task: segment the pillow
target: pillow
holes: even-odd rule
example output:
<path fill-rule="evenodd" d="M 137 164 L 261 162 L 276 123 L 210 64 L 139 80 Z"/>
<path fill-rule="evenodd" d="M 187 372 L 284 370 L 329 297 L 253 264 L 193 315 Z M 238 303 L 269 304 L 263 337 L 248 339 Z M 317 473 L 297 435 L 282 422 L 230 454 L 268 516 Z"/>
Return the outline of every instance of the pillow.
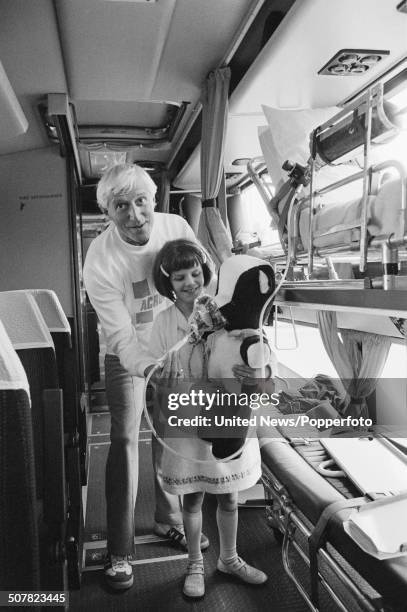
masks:
<path fill-rule="evenodd" d="M 337 107 L 295 110 L 283 110 L 263 105 L 262 109 L 268 123 L 268 127 L 259 127 L 259 138 L 264 157 L 273 183 L 277 191 L 288 177 L 281 167 L 285 160 L 289 159 L 305 166 L 310 156 L 310 135 L 311 131 L 335 115 L 338 111 Z"/>

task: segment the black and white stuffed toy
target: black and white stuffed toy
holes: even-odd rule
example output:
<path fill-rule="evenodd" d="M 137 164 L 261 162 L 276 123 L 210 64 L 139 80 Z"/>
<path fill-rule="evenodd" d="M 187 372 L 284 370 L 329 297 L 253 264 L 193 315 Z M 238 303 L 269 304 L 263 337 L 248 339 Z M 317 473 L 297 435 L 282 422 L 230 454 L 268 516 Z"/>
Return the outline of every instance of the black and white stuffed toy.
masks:
<path fill-rule="evenodd" d="M 259 330 L 262 326 L 260 315 L 264 305 L 275 289 L 275 281 L 273 269 L 269 263 L 249 255 L 236 255 L 226 260 L 219 269 L 217 292 L 214 299 L 224 320 L 222 328 L 209 334 L 206 340 L 208 360 L 207 365 L 209 380 L 217 381 L 226 392 L 235 393 L 238 385 L 239 392 L 249 394 L 256 390 L 256 387 L 237 384 L 231 367 L 237 364 L 245 364 L 255 369 L 270 363 L 271 353 L 266 336 L 261 343 Z M 216 437 L 206 437 L 205 431 L 198 432 L 201 438 L 212 443 L 212 453 L 217 458 L 226 458 L 241 449 L 245 443 L 248 427 L 228 428 L 223 433 L 227 432 L 227 436 L 222 438 L 222 431 L 217 431 Z M 250 416 L 250 407 L 227 406 L 223 403 L 214 408 L 220 414 L 239 415 L 243 417 Z"/>

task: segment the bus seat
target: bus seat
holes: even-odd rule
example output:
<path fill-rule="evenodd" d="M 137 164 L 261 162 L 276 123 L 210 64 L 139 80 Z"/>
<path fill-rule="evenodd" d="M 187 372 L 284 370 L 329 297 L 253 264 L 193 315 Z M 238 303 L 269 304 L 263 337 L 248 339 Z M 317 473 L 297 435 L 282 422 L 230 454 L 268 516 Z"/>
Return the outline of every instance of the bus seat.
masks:
<path fill-rule="evenodd" d="M 50 332 L 65 333 L 70 336 L 71 330 L 69 323 L 58 298 L 55 292 L 51 290 L 41 289 L 30 289 L 25 291 L 31 294 L 36 301 L 46 324 Z"/>
<path fill-rule="evenodd" d="M 79 588 L 80 578 L 80 562 L 79 555 L 83 526 L 81 487 L 86 484 L 86 451 L 87 433 L 85 408 L 81 404 L 77 380 L 75 376 L 75 353 L 72 347 L 71 327 L 55 292 L 51 290 L 39 289 L 32 289 L 26 291 L 33 296 L 39 308 L 53 340 L 55 349 L 58 372 L 58 381 L 63 393 L 63 426 L 66 443 L 65 453 L 66 465 L 66 474 L 69 485 L 69 494 L 68 499 L 69 517 L 67 523 L 66 551 L 68 563 L 69 581 L 72 587 Z"/>
<path fill-rule="evenodd" d="M 69 405 L 65 400 L 73 401 L 72 393 L 67 398 L 68 391 L 73 373 L 73 365 L 68 357 L 69 351 L 72 347 L 71 327 L 58 298 L 55 292 L 51 290 L 41 289 L 28 289 L 3 292 L 3 295 L 7 294 L 11 300 L 14 294 L 18 300 L 18 294 L 23 294 L 32 295 L 36 302 L 46 326 L 51 336 L 56 356 L 59 386 L 64 390 L 64 400 L 66 407 Z M 64 414 L 65 426 L 68 420 L 66 414 Z"/>
<path fill-rule="evenodd" d="M 0 497 L 0 590 L 40 590 L 39 542 L 36 503 L 36 493 L 33 438 L 29 387 L 27 377 L 21 363 L 1 322 L 0 323 Z"/>
<path fill-rule="evenodd" d="M 42 502 L 43 512 L 41 517 L 44 527 L 44 538 L 41 538 L 41 551 L 48 559 L 46 576 L 42 577 L 42 586 L 64 589 L 65 584 L 63 556 L 60 545 L 65 536 L 66 512 L 66 495 L 62 390 L 59 388 L 57 366 L 54 345 L 49 331 L 35 299 L 29 292 L 20 291 L 12 292 L 0 292 L 0 318 L 25 370 L 30 388 L 32 407 L 32 417 L 37 491 L 37 498 Z"/>
<path fill-rule="evenodd" d="M 37 304 L 33 296 L 23 291 L 0 293 L 0 318 L 26 372 L 30 387 L 36 463 L 36 473 L 38 496 L 42 498 L 42 493 L 44 476 L 43 457 L 44 448 L 43 419 L 43 399 L 42 395 L 45 388 L 53 388 L 58 387 L 56 362 L 53 341 Z"/>

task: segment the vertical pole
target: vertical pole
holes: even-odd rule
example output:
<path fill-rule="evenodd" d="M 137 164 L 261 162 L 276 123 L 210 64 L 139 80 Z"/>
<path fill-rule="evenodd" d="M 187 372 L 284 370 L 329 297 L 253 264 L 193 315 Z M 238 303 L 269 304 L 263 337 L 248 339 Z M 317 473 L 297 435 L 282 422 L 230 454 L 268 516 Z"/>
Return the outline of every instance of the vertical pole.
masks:
<path fill-rule="evenodd" d="M 396 277 L 398 273 L 398 250 L 390 247 L 386 241 L 382 247 L 382 254 L 383 276 L 383 289 L 388 290 L 395 289 L 395 285 Z"/>
<path fill-rule="evenodd" d="M 359 268 L 360 272 L 364 272 L 366 267 L 367 255 L 367 208 L 369 187 L 370 173 L 369 165 L 371 140 L 372 116 L 372 109 L 374 97 L 374 91 L 369 87 L 366 102 L 365 124 L 364 141 L 364 157 L 363 180 L 363 189 L 362 202 L 361 219 L 360 252 L 360 261 Z"/>
<path fill-rule="evenodd" d="M 309 225 L 308 248 L 308 275 L 311 275 L 313 271 L 313 227 L 314 205 L 314 198 L 315 168 L 315 160 L 313 156 L 310 161 L 311 167 L 310 193 L 309 208 Z"/>

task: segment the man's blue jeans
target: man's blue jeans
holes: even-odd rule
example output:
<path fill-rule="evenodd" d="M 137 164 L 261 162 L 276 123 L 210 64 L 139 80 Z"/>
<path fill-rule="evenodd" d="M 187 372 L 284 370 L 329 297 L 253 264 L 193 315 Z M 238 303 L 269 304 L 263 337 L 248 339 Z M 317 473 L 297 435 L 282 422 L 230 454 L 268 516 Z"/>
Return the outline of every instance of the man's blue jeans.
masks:
<path fill-rule="evenodd" d="M 107 536 L 107 547 L 110 554 L 123 555 L 132 553 L 134 548 L 134 531 L 135 527 L 134 514 L 138 484 L 139 461 L 138 446 L 139 430 L 143 407 L 143 399 L 144 379 L 130 376 L 121 365 L 119 359 L 114 355 L 106 354 L 105 361 L 106 394 L 111 417 L 110 447 L 106 467 Z M 157 460 L 161 453 L 161 447 L 153 436 L 152 443 L 156 500 L 155 521 L 172 525 L 182 524 L 182 514 L 180 498 L 164 492 L 157 480 L 155 466 Z"/>

